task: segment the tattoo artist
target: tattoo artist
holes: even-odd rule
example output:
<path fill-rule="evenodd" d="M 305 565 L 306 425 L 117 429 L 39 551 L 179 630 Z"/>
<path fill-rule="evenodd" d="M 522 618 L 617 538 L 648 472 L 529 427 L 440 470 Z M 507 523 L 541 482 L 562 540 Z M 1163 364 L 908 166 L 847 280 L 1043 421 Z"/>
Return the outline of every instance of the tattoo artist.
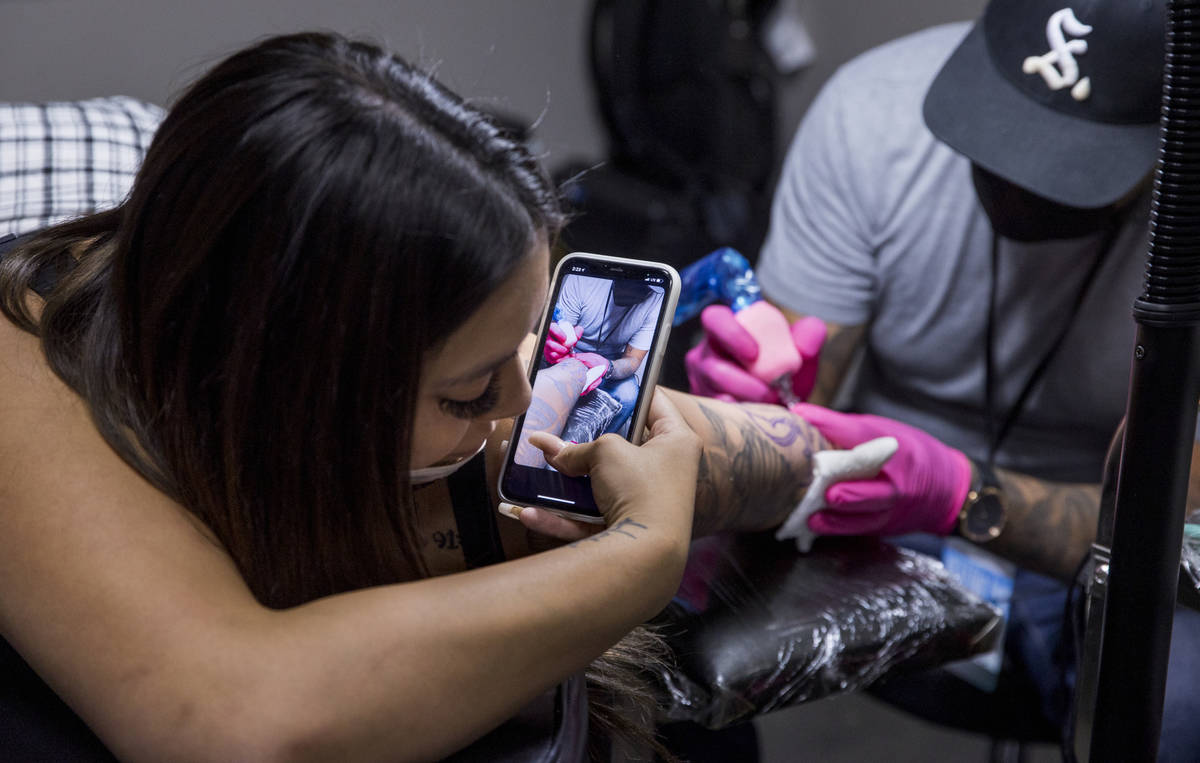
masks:
<path fill-rule="evenodd" d="M 793 338 L 808 366 L 793 393 L 812 402 L 792 406 L 841 448 L 883 435 L 896 436 L 901 449 L 876 478 L 829 487 L 825 509 L 810 517 L 809 528 L 819 534 L 959 534 L 1018 565 L 1006 642 L 1007 660 L 1036 689 L 1042 717 L 1052 728 L 1064 724 L 1061 621 L 1067 587 L 1095 535 L 1104 454 L 1124 412 L 1134 326 L 1129 314 L 1144 269 L 1152 172 L 1157 155 L 1164 27 L 1163 2 L 991 0 L 977 23 L 941 25 L 883 45 L 844 66 L 828 82 L 802 121 L 782 170 L 758 271 L 766 296 L 793 323 Z M 693 392 L 742 400 L 778 401 L 772 385 L 747 373 L 760 344 L 724 307 L 710 307 L 701 317 L 707 336 L 686 358 Z M 1200 671 L 1200 613 L 1180 609 L 1175 623 L 1160 749 L 1162 760 L 1192 760 L 1200 748 L 1199 703 L 1185 682 Z"/>

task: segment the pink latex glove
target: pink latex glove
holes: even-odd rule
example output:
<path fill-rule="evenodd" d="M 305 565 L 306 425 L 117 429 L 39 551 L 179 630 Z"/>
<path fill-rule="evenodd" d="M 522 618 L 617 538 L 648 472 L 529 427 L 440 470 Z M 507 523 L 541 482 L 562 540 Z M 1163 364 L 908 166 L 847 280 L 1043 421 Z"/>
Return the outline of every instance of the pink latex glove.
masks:
<path fill-rule="evenodd" d="M 972 475 L 971 463 L 963 453 L 944 444 L 927 433 L 894 420 L 872 415 L 848 414 L 801 402 L 790 407 L 791 411 L 814 425 L 831 443 L 840 448 L 850 448 L 868 440 L 883 436 L 894 436 L 899 444 L 898 451 L 884 464 L 876 478 L 841 482 L 828 488 L 825 495 L 827 507 L 809 517 L 808 526 L 814 533 L 828 535 L 893 535 L 919 531 L 945 535 L 953 528 L 969 489 Z"/>
<path fill-rule="evenodd" d="M 582 326 L 574 326 L 574 337 L 569 337 L 557 323 L 552 323 L 549 327 L 546 341 L 544 346 L 543 357 L 549 364 L 556 364 L 569 356 L 580 335 Z"/>
<path fill-rule="evenodd" d="M 588 378 L 592 379 L 583 389 L 580 394 L 584 395 L 590 392 L 600 385 L 608 371 L 610 365 L 610 361 L 597 353 L 586 352 L 573 355 L 574 359 L 581 361 L 589 370 Z M 593 369 L 603 369 L 600 373 L 592 374 Z"/>
<path fill-rule="evenodd" d="M 780 393 L 772 384 L 781 373 L 791 373 L 791 390 L 795 400 L 806 400 L 811 393 L 815 382 L 819 356 L 827 331 L 824 321 L 813 317 L 804 317 L 787 328 L 786 317 L 766 301 L 757 303 L 736 314 L 726 305 L 711 305 L 703 310 L 700 317 L 706 337 L 685 355 L 685 364 L 692 393 L 730 401 L 781 403 Z"/>

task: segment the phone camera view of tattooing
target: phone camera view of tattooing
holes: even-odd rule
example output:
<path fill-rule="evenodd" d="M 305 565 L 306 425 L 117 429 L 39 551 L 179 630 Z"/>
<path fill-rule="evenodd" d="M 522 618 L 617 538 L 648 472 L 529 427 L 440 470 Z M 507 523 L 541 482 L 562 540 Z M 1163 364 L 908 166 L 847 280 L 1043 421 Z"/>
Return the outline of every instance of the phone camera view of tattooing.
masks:
<path fill-rule="evenodd" d="M 627 437 L 630 420 L 641 386 L 641 381 L 664 293 L 664 287 L 638 280 L 614 279 L 571 274 L 565 278 L 553 312 L 553 317 L 539 366 L 542 370 L 565 363 L 584 372 L 578 394 L 573 384 L 562 391 L 574 396 L 561 431 L 555 433 L 568 442 L 588 442 L 607 432 Z M 532 466 L 544 465 L 544 459 L 532 458 L 524 461 L 519 453 L 517 462 Z M 575 381 L 579 373 L 567 374 L 567 381 Z M 541 401 L 553 405 L 552 399 Z M 531 431 L 527 424 L 524 435 Z"/>
<path fill-rule="evenodd" d="M 644 411 L 654 382 L 654 351 L 664 345 L 674 301 L 674 272 L 652 263 L 626 261 L 618 265 L 610 258 L 574 255 L 560 264 L 551 303 L 543 325 L 541 349 L 535 360 L 532 379 L 533 400 L 520 425 L 505 487 L 506 491 L 524 483 L 531 498 L 571 511 L 591 502 L 586 478 L 561 478 L 547 462 L 544 453 L 529 441 L 531 433 L 546 432 L 568 443 L 585 443 L 610 433 L 628 440 L 637 440 L 640 412 Z"/>

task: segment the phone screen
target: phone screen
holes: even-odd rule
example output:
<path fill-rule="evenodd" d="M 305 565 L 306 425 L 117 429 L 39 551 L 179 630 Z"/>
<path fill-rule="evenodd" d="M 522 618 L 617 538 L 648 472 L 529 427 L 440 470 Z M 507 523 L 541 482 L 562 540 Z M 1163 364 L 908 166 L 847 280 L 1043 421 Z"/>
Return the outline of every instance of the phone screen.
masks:
<path fill-rule="evenodd" d="M 527 442 L 530 432 L 547 431 L 569 442 L 589 442 L 609 432 L 636 442 L 640 433 L 674 311 L 677 276 L 670 267 L 655 263 L 573 254 L 560 263 L 546 316 L 543 320 L 531 374 L 533 397 L 530 406 L 517 422 L 500 486 L 502 498 L 513 503 L 541 506 L 586 519 L 602 517 L 593 498 L 589 478 L 563 476 L 545 462 L 542 452 Z"/>

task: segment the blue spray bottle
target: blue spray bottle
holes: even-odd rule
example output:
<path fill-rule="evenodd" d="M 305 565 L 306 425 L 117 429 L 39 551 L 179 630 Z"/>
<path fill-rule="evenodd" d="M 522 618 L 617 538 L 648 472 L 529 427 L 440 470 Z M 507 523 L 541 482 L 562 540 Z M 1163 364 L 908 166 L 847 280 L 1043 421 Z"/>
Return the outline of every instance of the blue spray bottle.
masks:
<path fill-rule="evenodd" d="M 761 290 L 756 277 L 747 259 L 732 247 L 721 247 L 681 270 L 681 289 L 672 325 L 678 325 L 696 316 L 708 305 L 719 302 L 728 305 L 735 313 L 762 299 Z"/>
<path fill-rule="evenodd" d="M 681 288 L 673 324 L 678 325 L 696 316 L 709 304 L 720 303 L 729 306 L 736 320 L 749 330 L 759 342 L 759 356 L 747 369 L 755 377 L 774 385 L 785 405 L 797 401 L 792 391 L 791 376 L 799 368 L 800 358 L 785 317 L 763 300 L 757 278 L 745 257 L 733 248 L 723 246 L 681 270 Z"/>

